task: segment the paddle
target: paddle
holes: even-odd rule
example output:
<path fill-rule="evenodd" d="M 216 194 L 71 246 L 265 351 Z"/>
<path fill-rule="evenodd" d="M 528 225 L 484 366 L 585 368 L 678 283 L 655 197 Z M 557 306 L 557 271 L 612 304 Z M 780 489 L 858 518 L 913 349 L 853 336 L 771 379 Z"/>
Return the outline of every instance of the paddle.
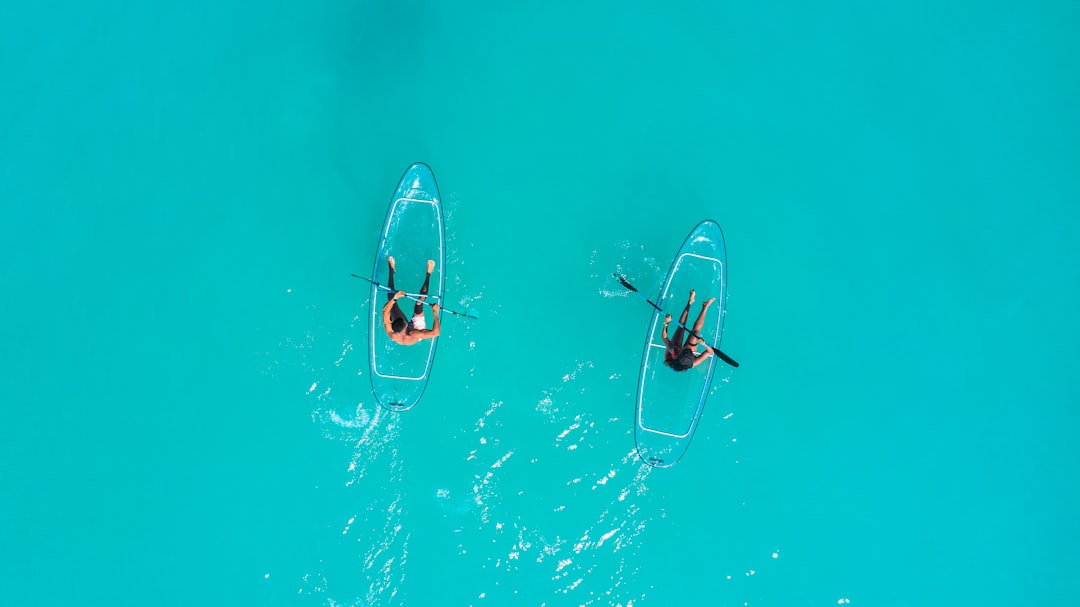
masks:
<path fill-rule="evenodd" d="M 390 288 L 386 286 L 362 276 L 351 274 L 352 277 L 363 279 L 381 290 L 391 292 Z M 417 294 L 407 293 L 403 297 L 425 305 L 435 305 L 427 301 L 419 299 L 422 295 Z M 472 319 L 478 319 L 478 317 L 470 314 L 453 311 L 440 306 L 440 310 L 447 313 Z"/>
<path fill-rule="evenodd" d="M 643 295 L 621 275 L 617 274 L 613 274 L 623 286 L 648 303 L 659 312 L 667 314 L 662 308 Z M 737 368 L 740 364 L 718 349 L 702 341 L 702 343 L 714 353 L 722 360 L 732 366 Z M 698 335 L 685 325 L 677 320 L 674 320 L 677 324 L 699 339 L 702 338 Z"/>

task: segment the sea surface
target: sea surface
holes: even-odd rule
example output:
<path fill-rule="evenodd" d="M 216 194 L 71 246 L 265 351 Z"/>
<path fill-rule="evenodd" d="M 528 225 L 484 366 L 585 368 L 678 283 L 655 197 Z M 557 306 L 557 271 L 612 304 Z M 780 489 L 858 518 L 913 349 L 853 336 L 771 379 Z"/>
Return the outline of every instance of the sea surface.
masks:
<path fill-rule="evenodd" d="M 525 606 L 787 606 L 1066 605 L 1080 597 L 1080 386 L 1080 77 L 1080 5 L 1074 2 L 476 2 L 408 0 L 293 2 L 106 2 L 10 4 L 0 18 L 0 599 L 3 605 Z M 715 219 L 725 232 L 730 274 L 723 348 L 741 367 L 719 366 L 695 438 L 680 464 L 658 471 L 636 459 L 633 432 L 637 373 L 651 309 L 610 278 L 621 271 L 653 298 L 684 236 L 702 219 Z M 370 275 L 381 223 L 400 174 L 416 160 L 433 168 L 446 210 L 446 308 L 476 309 L 478 321 L 446 316 L 427 392 L 408 413 L 383 412 L 371 395 L 368 373 L 368 287 L 349 274 Z"/>

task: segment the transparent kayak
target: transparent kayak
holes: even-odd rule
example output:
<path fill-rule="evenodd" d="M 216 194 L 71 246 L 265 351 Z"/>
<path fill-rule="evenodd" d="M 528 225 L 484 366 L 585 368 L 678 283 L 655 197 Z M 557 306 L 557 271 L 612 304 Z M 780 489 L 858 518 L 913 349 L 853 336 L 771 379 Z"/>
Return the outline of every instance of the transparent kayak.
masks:
<path fill-rule="evenodd" d="M 387 256 L 395 257 L 395 288 L 411 295 L 418 293 L 424 280 L 428 259 L 437 262 L 430 281 L 427 302 L 442 304 L 444 292 L 444 228 L 441 201 L 434 175 L 426 164 L 416 163 L 407 169 L 398 184 L 387 212 L 376 254 L 371 286 L 369 361 L 372 390 L 379 403 L 388 409 L 396 411 L 408 410 L 419 401 L 427 385 L 436 349 L 438 338 L 423 340 L 413 346 L 402 346 L 392 341 L 386 334 L 382 320 L 382 309 L 388 299 L 389 290 L 384 286 L 388 276 Z M 398 303 L 406 317 L 412 318 L 414 301 L 402 298 Z M 424 306 L 428 329 L 433 325 L 431 307 Z"/>
<path fill-rule="evenodd" d="M 719 360 L 715 355 L 693 368 L 679 373 L 664 364 L 665 346 L 662 339 L 663 314 L 655 312 L 649 326 L 639 376 L 635 429 L 635 439 L 638 453 L 644 461 L 655 467 L 669 467 L 678 462 L 688 448 L 707 399 L 714 370 Z M 696 290 L 695 301 L 689 312 L 686 325 L 692 327 L 702 303 L 711 297 L 716 297 L 716 301 L 708 310 L 701 333 L 705 343 L 719 348 L 726 308 L 726 252 L 722 231 L 715 222 L 706 220 L 697 225 L 683 243 L 668 272 L 656 303 L 672 317 L 668 338 L 674 337 L 676 322 L 686 304 L 690 289 Z"/>

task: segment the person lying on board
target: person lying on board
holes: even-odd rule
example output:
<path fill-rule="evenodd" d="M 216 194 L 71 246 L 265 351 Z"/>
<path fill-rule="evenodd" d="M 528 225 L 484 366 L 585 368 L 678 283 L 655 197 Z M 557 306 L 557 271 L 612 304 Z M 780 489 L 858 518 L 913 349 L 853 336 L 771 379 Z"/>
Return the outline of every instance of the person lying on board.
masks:
<path fill-rule="evenodd" d="M 415 304 L 411 320 L 407 320 L 397 301 L 406 295 L 404 291 L 394 291 L 395 259 L 390 255 L 388 259 L 389 271 L 388 286 L 390 290 L 387 301 L 382 310 L 382 317 L 384 328 L 390 339 L 399 344 L 408 346 L 414 345 L 424 339 L 431 339 L 440 336 L 440 320 L 439 313 L 440 307 L 437 303 L 432 305 L 433 317 L 433 329 L 427 329 L 423 302 L 427 296 L 430 279 L 436 263 L 432 260 L 428 261 L 426 277 L 420 291 L 420 298 Z"/>
<path fill-rule="evenodd" d="M 700 364 L 712 354 L 712 350 L 706 346 L 703 353 L 696 353 L 698 344 L 704 345 L 698 337 L 703 326 L 708 307 L 714 302 L 716 298 L 711 298 L 702 304 L 701 310 L 689 334 L 683 342 L 685 331 L 682 325 L 676 330 L 672 339 L 668 340 L 668 326 L 671 321 L 671 314 L 666 314 L 662 332 L 662 338 L 666 348 L 664 355 L 664 364 L 678 372 L 685 371 Z M 685 326 L 691 306 L 695 299 L 695 291 L 691 289 L 688 301 L 680 317 L 680 323 Z"/>

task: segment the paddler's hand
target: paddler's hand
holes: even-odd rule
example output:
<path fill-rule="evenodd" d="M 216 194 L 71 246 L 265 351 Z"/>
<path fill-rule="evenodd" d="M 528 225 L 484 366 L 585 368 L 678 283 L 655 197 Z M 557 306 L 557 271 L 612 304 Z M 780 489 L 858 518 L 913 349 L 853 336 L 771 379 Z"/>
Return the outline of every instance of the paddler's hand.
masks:
<path fill-rule="evenodd" d="M 664 324 L 666 325 L 670 324 L 671 319 L 671 315 L 669 314 L 668 313 L 665 317 Z"/>
<path fill-rule="evenodd" d="M 439 304 L 433 304 L 432 306 L 432 310 L 435 315 L 438 315 L 440 308 Z"/>
<path fill-rule="evenodd" d="M 395 293 L 393 298 L 395 301 L 400 299 L 404 297 L 406 293 L 402 290 L 400 290 Z"/>

